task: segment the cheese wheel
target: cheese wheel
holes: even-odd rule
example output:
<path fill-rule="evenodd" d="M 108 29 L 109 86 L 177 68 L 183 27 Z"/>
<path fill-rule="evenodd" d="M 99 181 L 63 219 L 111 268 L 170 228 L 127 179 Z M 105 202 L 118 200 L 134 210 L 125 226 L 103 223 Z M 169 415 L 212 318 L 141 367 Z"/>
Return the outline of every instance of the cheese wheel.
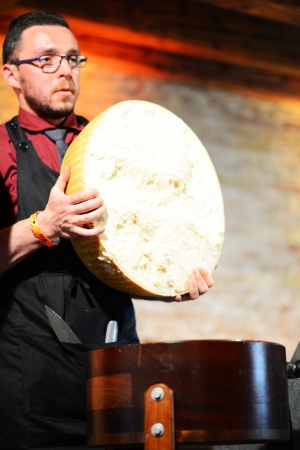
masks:
<path fill-rule="evenodd" d="M 194 132 L 178 117 L 159 105 L 143 101 L 125 101 L 112 106 L 90 122 L 70 146 L 63 161 L 62 170 L 67 165 L 71 166 L 71 177 L 65 193 L 70 194 L 86 188 L 96 188 L 108 207 L 105 216 L 90 226 L 105 225 L 105 232 L 97 238 L 74 238 L 72 243 L 78 255 L 91 272 L 107 284 L 117 289 L 134 294 L 167 297 L 188 292 L 188 275 L 192 269 L 202 267 L 212 273 L 220 256 L 224 234 L 224 215 L 222 195 L 215 169 L 207 152 Z"/>

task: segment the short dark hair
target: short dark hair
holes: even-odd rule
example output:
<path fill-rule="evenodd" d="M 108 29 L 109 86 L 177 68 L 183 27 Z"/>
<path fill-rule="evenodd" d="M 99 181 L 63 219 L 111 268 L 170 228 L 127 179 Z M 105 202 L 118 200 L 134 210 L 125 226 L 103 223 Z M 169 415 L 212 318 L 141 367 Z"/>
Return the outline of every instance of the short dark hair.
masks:
<path fill-rule="evenodd" d="M 23 31 L 33 26 L 46 25 L 56 25 L 65 27 L 71 29 L 66 21 L 62 16 L 55 12 L 45 11 L 34 11 L 36 12 L 31 12 L 15 17 L 11 22 L 4 41 L 3 48 L 2 59 L 3 57 L 3 65 L 11 60 L 12 60 L 20 42 Z"/>

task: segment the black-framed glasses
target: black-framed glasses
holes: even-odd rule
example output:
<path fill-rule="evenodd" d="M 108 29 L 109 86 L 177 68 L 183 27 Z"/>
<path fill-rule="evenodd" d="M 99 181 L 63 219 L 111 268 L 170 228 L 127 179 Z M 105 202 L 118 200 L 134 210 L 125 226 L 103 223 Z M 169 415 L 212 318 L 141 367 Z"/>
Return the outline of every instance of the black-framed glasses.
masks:
<path fill-rule="evenodd" d="M 39 66 L 44 72 L 48 73 L 55 72 L 61 64 L 63 57 L 67 60 L 69 64 L 72 69 L 77 68 L 81 68 L 85 66 L 87 62 L 87 57 L 82 55 L 67 55 L 63 56 L 59 55 L 47 55 L 38 57 L 22 60 L 11 61 L 10 64 L 19 65 L 23 64 L 30 63 L 37 61 Z"/>

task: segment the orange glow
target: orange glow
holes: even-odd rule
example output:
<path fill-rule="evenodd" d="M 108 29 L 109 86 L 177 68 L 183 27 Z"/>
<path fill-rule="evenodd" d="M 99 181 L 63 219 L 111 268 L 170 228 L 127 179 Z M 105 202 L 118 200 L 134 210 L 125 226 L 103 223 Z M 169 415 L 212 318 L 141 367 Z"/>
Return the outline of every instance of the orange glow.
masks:
<path fill-rule="evenodd" d="M 221 73 L 214 73 L 210 76 L 201 76 L 201 60 L 216 61 L 237 64 L 237 66 L 251 67 L 251 62 L 246 55 L 222 52 L 211 48 L 149 34 L 134 31 L 120 27 L 98 23 L 70 16 L 65 16 L 78 39 L 82 54 L 89 56 L 88 64 L 82 71 L 81 95 L 78 100 L 76 111 L 90 119 L 116 102 L 128 99 L 140 98 L 136 89 L 127 89 L 128 84 L 132 85 L 140 80 L 150 80 L 180 82 L 195 85 L 202 85 L 235 91 L 245 94 L 278 101 L 285 110 L 290 118 L 294 116 L 298 119 L 299 101 L 295 94 L 300 90 L 300 84 L 295 81 L 290 95 L 280 92 L 271 92 L 264 88 L 249 86 L 241 80 L 237 83 L 229 78 L 224 78 Z M 5 104 L 5 108 L 1 108 L 0 115 L 1 122 L 8 119 L 16 112 L 17 100 L 1 78 L 0 85 L 1 102 Z M 15 6 L 0 15 L 0 30 L 4 33 L 10 19 L 16 16 L 34 10 Z M 187 59 L 196 65 L 192 70 L 186 72 L 185 67 Z M 277 72 L 279 67 L 272 67 L 269 61 L 267 69 L 271 72 Z M 118 79 L 126 78 L 125 86 L 118 85 Z M 300 68 L 293 68 L 300 76 Z M 4 37 L 2 33 L 0 39 L 2 43 Z M 265 62 L 261 62 L 262 68 Z"/>

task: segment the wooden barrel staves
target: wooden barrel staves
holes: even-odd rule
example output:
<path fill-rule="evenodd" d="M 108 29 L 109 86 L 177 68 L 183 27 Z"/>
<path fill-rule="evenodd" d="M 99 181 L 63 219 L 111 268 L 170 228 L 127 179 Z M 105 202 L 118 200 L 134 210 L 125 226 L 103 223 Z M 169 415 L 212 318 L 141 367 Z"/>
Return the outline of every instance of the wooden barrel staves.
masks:
<path fill-rule="evenodd" d="M 189 341 L 113 346 L 88 352 L 87 361 L 87 384 L 88 446 L 130 445 L 144 444 L 144 394 L 151 385 L 162 382 L 174 391 L 175 439 L 177 443 L 209 442 L 207 443 L 268 442 L 290 439 L 289 411 L 287 385 L 285 348 L 279 344 L 255 341 L 198 340 Z"/>

